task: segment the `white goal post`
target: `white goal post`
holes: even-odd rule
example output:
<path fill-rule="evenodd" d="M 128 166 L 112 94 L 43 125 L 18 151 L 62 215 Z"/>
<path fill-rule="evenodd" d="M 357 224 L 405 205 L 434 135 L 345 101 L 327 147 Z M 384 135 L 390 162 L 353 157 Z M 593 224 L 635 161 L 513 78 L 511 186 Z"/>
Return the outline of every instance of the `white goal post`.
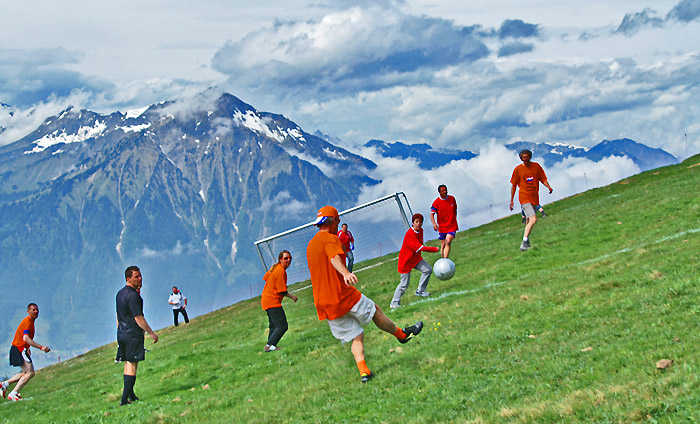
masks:
<path fill-rule="evenodd" d="M 340 212 L 341 224 L 346 223 L 355 240 L 355 248 L 354 252 L 355 263 L 399 251 L 406 231 L 410 226 L 410 220 L 412 213 L 408 200 L 402 191 Z M 293 258 L 291 266 L 287 269 L 288 285 L 309 279 L 309 273 L 306 260 L 306 250 L 308 242 L 317 233 L 317 228 L 311 223 L 306 224 L 254 242 L 258 252 L 264 271 L 268 270 L 277 260 L 280 251 L 287 250 L 291 252 Z"/>

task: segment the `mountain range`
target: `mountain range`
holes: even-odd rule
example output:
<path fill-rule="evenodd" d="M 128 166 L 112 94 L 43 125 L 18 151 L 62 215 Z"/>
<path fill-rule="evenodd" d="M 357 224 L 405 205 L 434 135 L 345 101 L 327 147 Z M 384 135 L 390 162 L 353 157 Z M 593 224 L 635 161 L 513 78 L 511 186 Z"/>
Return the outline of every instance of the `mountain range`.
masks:
<path fill-rule="evenodd" d="M 263 271 L 253 241 L 311 221 L 319 207 L 331 203 L 341 210 L 355 205 L 362 187 L 380 182 L 370 177 L 377 164 L 338 146 L 338 140 L 320 133 L 310 134 L 282 115 L 259 111 L 232 95 L 211 89 L 192 98 L 160 103 L 143 109 L 105 114 L 71 107 L 47 119 L 30 134 L 0 148 L 0 273 L 5 289 L 0 301 L 1 310 L 21 311 L 0 321 L 0 340 L 9 344 L 17 324 L 24 317 L 23 306 L 30 302 L 39 303 L 42 318 L 37 324 L 41 341 L 53 347 L 52 358 L 71 356 L 114 339 L 114 295 L 124 283 L 123 271 L 128 265 L 139 264 L 143 273 L 146 317 L 155 329 L 169 324 L 171 317 L 166 299 L 175 284 L 188 296 L 190 314 L 198 315 L 261 293 Z M 518 142 L 505 146 L 515 151 L 527 147 L 548 163 L 568 157 L 587 157 L 594 161 L 610 155 L 626 155 L 644 168 L 678 162 L 674 157 L 662 151 L 625 139 L 602 142 L 591 150 L 559 144 Z M 384 157 L 415 158 L 423 169 L 431 169 L 455 160 L 474 158 L 477 154 L 464 150 L 434 149 L 427 144 L 412 145 L 371 140 L 364 146 L 376 148 Z"/>
<path fill-rule="evenodd" d="M 558 163 L 568 158 L 582 157 L 596 162 L 606 157 L 615 156 L 625 156 L 632 160 L 642 171 L 678 163 L 678 159 L 670 153 L 658 148 L 652 148 L 627 138 L 612 140 L 604 140 L 591 148 L 587 148 L 558 142 L 540 143 L 521 141 L 504 145 L 507 149 L 517 152 L 527 148 L 533 152 L 533 160 L 542 162 L 547 165 Z M 410 145 L 399 142 L 388 143 L 380 140 L 371 140 L 363 146 L 375 148 L 382 157 L 405 159 L 411 158 L 416 160 L 421 169 L 433 169 L 455 160 L 470 159 L 478 155 L 468 150 L 446 149 L 436 149 L 427 144 L 416 144 Z"/>
<path fill-rule="evenodd" d="M 104 114 L 69 108 L 43 122 L 34 132 L 0 149 L 0 275 L 5 289 L 0 301 L 1 310 L 18 310 L 17 304 L 38 303 L 44 319 L 37 322 L 48 326 L 40 338 L 56 349 L 54 354 L 68 356 L 114 339 L 114 295 L 124 283 L 123 271 L 128 265 L 137 264 L 143 270 L 145 307 L 154 327 L 164 327 L 171 319 L 166 300 L 171 287 L 177 284 L 190 299 L 190 313 L 200 314 L 260 293 L 262 269 L 253 241 L 311 220 L 320 206 L 330 203 L 344 209 L 354 204 L 362 184 L 377 184 L 366 173 L 377 165 L 370 161 L 312 135 L 281 115 L 259 112 L 233 95 L 208 92 L 188 101 L 159 103 L 142 110 Z M 22 315 L 1 320 L 0 335 L 8 344 Z"/>

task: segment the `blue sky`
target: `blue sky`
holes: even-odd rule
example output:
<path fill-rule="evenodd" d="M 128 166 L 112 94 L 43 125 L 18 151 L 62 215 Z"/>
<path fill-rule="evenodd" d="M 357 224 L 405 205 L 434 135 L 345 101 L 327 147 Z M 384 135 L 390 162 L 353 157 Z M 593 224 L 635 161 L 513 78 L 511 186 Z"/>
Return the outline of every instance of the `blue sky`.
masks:
<path fill-rule="evenodd" d="M 104 3 L 78 0 L 69 2 L 44 1 L 7 3 L 0 18 L 0 102 L 13 106 L 14 115 L 0 110 L 0 125 L 7 128 L 0 138 L 2 145 L 21 137 L 46 116 L 70 104 L 105 112 L 134 108 L 196 93 L 212 85 L 223 88 L 259 109 L 283 114 L 311 132 L 318 129 L 341 139 L 347 146 L 360 145 L 373 138 L 475 150 L 491 142 L 502 143 L 518 140 L 555 141 L 591 146 L 606 138 L 628 137 L 683 157 L 687 138 L 691 152 L 700 150 L 700 92 L 700 0 L 648 1 L 481 1 L 268 1 L 262 6 L 250 6 L 251 2 L 206 0 L 198 2 L 167 1 Z"/>
<path fill-rule="evenodd" d="M 516 140 L 555 141 L 591 146 L 605 138 L 628 137 L 684 157 L 687 138 L 692 151 L 700 150 L 699 96 L 700 53 L 700 0 L 555 2 L 535 1 L 267 1 L 264 6 L 250 6 L 250 2 L 205 0 L 197 2 L 176 1 L 139 2 L 41 1 L 6 4 L 0 19 L 0 101 L 14 107 L 14 115 L 0 111 L 0 125 L 6 127 L 0 143 L 13 142 L 45 116 L 71 104 L 103 112 L 134 108 L 199 92 L 210 85 L 220 86 L 261 110 L 282 113 L 309 131 L 321 130 L 343 140 L 348 146 L 360 145 L 373 138 L 475 150 L 491 142 L 502 143 Z"/>

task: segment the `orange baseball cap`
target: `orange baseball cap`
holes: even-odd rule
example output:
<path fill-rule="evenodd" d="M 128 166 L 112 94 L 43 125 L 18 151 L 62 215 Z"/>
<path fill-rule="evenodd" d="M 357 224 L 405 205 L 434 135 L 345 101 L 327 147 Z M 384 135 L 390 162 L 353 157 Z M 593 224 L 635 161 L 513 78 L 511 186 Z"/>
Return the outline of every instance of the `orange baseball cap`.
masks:
<path fill-rule="evenodd" d="M 319 225 L 325 223 L 329 217 L 339 217 L 339 213 L 338 213 L 337 209 L 331 206 L 324 206 L 318 211 L 316 220 L 312 223 L 315 225 Z"/>

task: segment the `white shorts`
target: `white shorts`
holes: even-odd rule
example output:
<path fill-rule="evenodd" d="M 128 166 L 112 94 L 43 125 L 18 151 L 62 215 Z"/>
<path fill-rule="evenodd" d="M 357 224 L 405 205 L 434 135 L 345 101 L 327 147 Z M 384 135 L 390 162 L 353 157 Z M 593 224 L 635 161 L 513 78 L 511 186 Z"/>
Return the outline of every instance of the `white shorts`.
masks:
<path fill-rule="evenodd" d="M 522 210 L 526 217 L 530 217 L 535 215 L 535 210 L 533 204 L 529 203 L 524 203 L 526 204 L 521 204 L 521 206 Z"/>
<path fill-rule="evenodd" d="M 361 298 L 348 313 L 334 320 L 328 320 L 329 326 L 334 337 L 341 341 L 342 343 L 346 343 L 352 340 L 359 335 L 363 333 L 363 326 L 369 323 L 376 313 L 376 304 L 370 299 L 363 294 Z"/>

